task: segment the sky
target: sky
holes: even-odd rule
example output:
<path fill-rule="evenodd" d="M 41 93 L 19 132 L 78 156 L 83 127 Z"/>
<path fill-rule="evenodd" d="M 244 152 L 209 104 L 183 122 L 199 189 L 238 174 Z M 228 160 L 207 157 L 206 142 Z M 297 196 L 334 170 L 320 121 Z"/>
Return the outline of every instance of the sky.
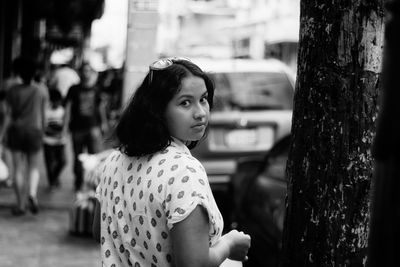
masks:
<path fill-rule="evenodd" d="M 100 19 L 96 20 L 92 23 L 92 33 L 90 45 L 93 49 L 106 46 L 110 46 L 109 57 L 111 67 L 121 67 L 125 54 L 127 26 L 128 0 L 105 0 L 105 8 L 104 13 Z"/>

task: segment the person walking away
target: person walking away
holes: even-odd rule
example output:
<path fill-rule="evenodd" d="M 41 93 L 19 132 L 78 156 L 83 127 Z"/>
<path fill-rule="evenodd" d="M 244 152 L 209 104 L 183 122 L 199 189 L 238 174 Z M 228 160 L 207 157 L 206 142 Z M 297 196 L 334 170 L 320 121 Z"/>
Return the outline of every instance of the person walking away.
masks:
<path fill-rule="evenodd" d="M 34 61 L 27 58 L 21 58 L 21 68 L 20 73 L 23 83 L 12 86 L 7 92 L 6 99 L 10 113 L 9 116 L 9 123 L 7 131 L 7 145 L 12 154 L 14 174 L 14 185 L 17 203 L 16 207 L 11 210 L 14 215 L 23 215 L 26 211 L 26 203 L 30 211 L 34 214 L 39 212 L 37 193 L 40 178 L 39 167 L 39 159 L 42 143 L 44 124 L 44 114 L 48 99 L 47 93 L 44 87 L 38 86 L 33 82 L 36 69 Z M 28 201 L 26 202 L 26 195 Z"/>
<path fill-rule="evenodd" d="M 63 102 L 62 96 L 59 90 L 54 88 L 49 90 L 49 96 L 50 102 L 46 110 L 45 117 L 44 146 L 44 155 L 46 167 L 49 186 L 49 189 L 52 190 L 60 186 L 60 182 L 59 178 L 62 171 L 66 164 L 65 143 L 66 145 L 65 124 L 65 109 L 62 104 Z"/>
<path fill-rule="evenodd" d="M 213 102 L 214 86 L 210 79 L 197 65 L 186 59 L 163 59 L 151 64 L 150 70 L 123 112 L 115 131 L 115 136 L 119 142 L 118 149 L 111 153 L 99 169 L 100 181 L 96 191 L 99 203 L 96 208 L 93 228 L 95 236 L 100 237 L 102 261 L 103 266 L 167 266 L 218 266 L 228 258 L 232 260 L 244 261 L 250 246 L 250 236 L 236 230 L 231 231 L 223 235 L 223 219 L 213 196 L 205 170 L 201 163 L 191 155 L 190 151 L 205 135 Z"/>
<path fill-rule="evenodd" d="M 107 123 L 105 111 L 105 106 L 102 98 L 100 89 L 97 83 L 98 76 L 98 72 L 94 70 L 88 62 L 84 62 L 80 68 L 81 82 L 77 85 L 72 86 L 69 90 L 65 100 L 66 114 L 66 125 L 68 125 L 72 137 L 73 155 L 73 167 L 75 178 L 74 182 L 75 192 L 81 191 L 83 184 L 83 166 L 79 159 L 79 154 L 86 152 L 90 154 L 94 154 L 101 151 L 102 137 L 102 132 L 107 132 Z"/>
<path fill-rule="evenodd" d="M 4 162 L 8 169 L 9 175 L 5 183 L 8 187 L 12 185 L 13 176 L 12 155 L 10 151 L 5 144 L 6 140 L 6 132 L 8 108 L 7 109 L 6 97 L 7 93 L 12 86 L 23 83 L 20 75 L 21 63 L 21 59 L 22 58 L 18 57 L 13 60 L 11 68 L 11 75 L 6 79 L 4 81 L 0 89 L 0 157 Z"/>

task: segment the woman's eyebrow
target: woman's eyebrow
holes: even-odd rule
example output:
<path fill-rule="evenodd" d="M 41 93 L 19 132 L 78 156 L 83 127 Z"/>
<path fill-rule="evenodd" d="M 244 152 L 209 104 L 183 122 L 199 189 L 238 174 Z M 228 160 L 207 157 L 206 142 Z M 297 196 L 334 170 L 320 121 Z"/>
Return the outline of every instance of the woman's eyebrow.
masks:
<path fill-rule="evenodd" d="M 194 98 L 194 96 L 190 94 L 181 94 L 183 95 L 179 95 L 177 99 L 186 98 Z"/>
<path fill-rule="evenodd" d="M 178 100 L 182 98 L 194 98 L 197 96 L 193 94 L 189 94 L 185 93 L 184 94 L 178 95 L 177 98 Z M 207 96 L 208 95 L 208 91 L 205 91 L 202 95 L 201 93 L 201 97 Z"/>

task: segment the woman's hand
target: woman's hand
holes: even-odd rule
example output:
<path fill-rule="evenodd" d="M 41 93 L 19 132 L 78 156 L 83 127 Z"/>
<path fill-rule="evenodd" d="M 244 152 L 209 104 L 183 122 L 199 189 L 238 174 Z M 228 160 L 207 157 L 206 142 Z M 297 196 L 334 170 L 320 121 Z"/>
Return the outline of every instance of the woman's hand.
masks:
<path fill-rule="evenodd" d="M 251 238 L 249 235 L 242 233 L 244 232 L 238 232 L 237 230 L 233 230 L 225 234 L 221 239 L 221 241 L 227 243 L 230 249 L 229 250 L 229 254 L 228 258 L 232 260 L 240 261 L 244 261 L 247 260 L 247 254 L 250 247 L 251 242 Z"/>

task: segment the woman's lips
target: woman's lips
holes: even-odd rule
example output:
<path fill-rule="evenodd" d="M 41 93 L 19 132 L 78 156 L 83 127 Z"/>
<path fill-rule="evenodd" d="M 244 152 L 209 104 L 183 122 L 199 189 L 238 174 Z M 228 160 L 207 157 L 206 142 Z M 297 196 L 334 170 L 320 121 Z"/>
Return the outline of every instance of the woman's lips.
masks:
<path fill-rule="evenodd" d="M 198 130 L 202 130 L 206 128 L 206 124 L 204 123 L 198 123 L 200 124 L 196 124 L 192 126 L 193 129 Z"/>

